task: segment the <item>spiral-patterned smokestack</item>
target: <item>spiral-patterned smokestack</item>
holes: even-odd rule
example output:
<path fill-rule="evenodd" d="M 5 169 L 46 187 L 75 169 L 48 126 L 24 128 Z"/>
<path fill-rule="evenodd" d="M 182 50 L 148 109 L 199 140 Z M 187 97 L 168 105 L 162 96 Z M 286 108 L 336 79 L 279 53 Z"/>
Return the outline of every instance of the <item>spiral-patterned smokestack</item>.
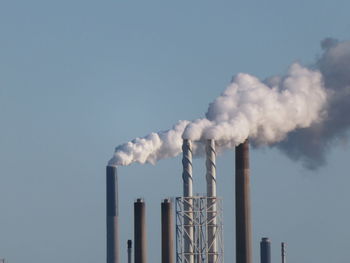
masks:
<path fill-rule="evenodd" d="M 206 170 L 207 190 L 207 196 L 210 197 L 216 197 L 216 157 L 215 144 L 215 140 L 207 140 L 206 147 Z"/>
<path fill-rule="evenodd" d="M 186 197 L 191 197 L 193 194 L 192 186 L 193 182 L 192 173 L 192 144 L 190 140 L 185 139 L 184 138 L 182 147 L 183 153 L 183 157 L 182 161 L 183 167 L 183 171 L 182 175 L 183 179 L 183 196 Z"/>
<path fill-rule="evenodd" d="M 184 229 L 185 229 L 183 238 L 184 240 L 184 248 L 186 263 L 194 263 L 193 246 L 193 241 L 194 234 L 193 223 L 193 202 L 192 198 L 193 194 L 192 184 L 193 186 L 192 169 L 192 144 L 190 140 L 184 139 L 182 147 L 183 153 L 183 160 L 182 158 L 183 170 L 182 176 L 183 180 L 183 192 L 185 216 L 184 217 Z"/>
<path fill-rule="evenodd" d="M 217 243 L 215 235 L 217 226 L 217 222 L 216 218 L 217 214 L 216 201 L 216 159 L 215 140 L 207 140 L 206 145 L 206 170 L 207 192 L 207 211 L 208 209 L 207 220 L 208 224 L 207 227 L 208 237 L 207 235 L 208 251 L 208 263 L 215 263 L 217 256 Z"/>

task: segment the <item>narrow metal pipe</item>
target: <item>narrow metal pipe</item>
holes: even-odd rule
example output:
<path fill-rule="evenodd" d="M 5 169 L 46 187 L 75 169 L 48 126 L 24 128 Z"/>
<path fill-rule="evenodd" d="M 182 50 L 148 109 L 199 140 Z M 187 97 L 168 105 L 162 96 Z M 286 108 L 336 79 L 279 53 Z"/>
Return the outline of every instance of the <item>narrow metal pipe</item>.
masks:
<path fill-rule="evenodd" d="M 127 253 L 128 263 L 132 263 L 132 240 L 128 240 L 127 243 Z"/>
<path fill-rule="evenodd" d="M 281 251 L 282 263 L 286 263 L 286 245 L 283 241 L 281 244 Z"/>
<path fill-rule="evenodd" d="M 271 263 L 271 243 L 269 239 L 270 238 L 265 237 L 261 239 L 260 246 L 260 259 L 261 263 Z"/>
<path fill-rule="evenodd" d="M 146 228 L 146 219 L 145 202 L 141 199 L 139 198 L 134 204 L 134 255 L 135 263 L 146 263 L 147 261 L 147 249 Z"/>
<path fill-rule="evenodd" d="M 252 263 L 252 248 L 251 229 L 250 186 L 249 156 L 249 143 L 247 139 L 245 142 L 236 147 L 235 162 L 236 169 L 235 182 L 236 222 L 236 263 Z"/>
<path fill-rule="evenodd" d="M 194 263 L 194 253 L 193 248 L 194 248 L 193 244 L 194 240 L 193 217 L 193 202 L 192 198 L 193 194 L 193 189 L 192 184 L 193 186 L 192 169 L 192 144 L 190 140 L 184 139 L 182 147 L 183 153 L 183 157 L 182 161 L 183 167 L 183 171 L 182 175 L 183 179 L 183 191 L 185 216 L 184 217 L 184 229 L 185 229 L 183 238 L 184 240 L 184 248 L 186 263 Z"/>
<path fill-rule="evenodd" d="M 106 169 L 106 214 L 107 248 L 107 263 L 119 263 L 119 230 L 118 219 L 119 215 L 118 206 L 118 182 L 117 171 L 116 167 L 111 166 L 107 166 Z"/>
<path fill-rule="evenodd" d="M 215 263 L 217 258 L 217 244 L 216 235 L 217 223 L 216 192 L 216 157 L 215 144 L 215 140 L 207 140 L 206 145 L 206 170 L 207 192 L 207 198 L 208 196 L 207 205 L 207 211 L 208 209 L 207 220 L 208 224 L 207 227 L 208 237 L 207 235 L 208 253 L 208 263 Z"/>
<path fill-rule="evenodd" d="M 170 200 L 171 199 L 165 199 L 161 204 L 161 225 L 162 249 L 161 253 L 162 257 L 162 263 L 173 263 L 174 261 L 174 230 L 173 211 L 172 204 Z"/>

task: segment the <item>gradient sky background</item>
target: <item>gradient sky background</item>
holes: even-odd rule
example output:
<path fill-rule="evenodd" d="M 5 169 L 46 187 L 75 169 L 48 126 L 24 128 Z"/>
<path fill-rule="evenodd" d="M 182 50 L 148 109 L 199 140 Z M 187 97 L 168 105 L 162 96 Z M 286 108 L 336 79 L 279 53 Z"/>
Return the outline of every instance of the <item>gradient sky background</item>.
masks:
<path fill-rule="evenodd" d="M 321 53 L 320 41 L 326 37 L 334 37 L 344 41 L 350 39 L 350 1 L 331 0 L 259 1 L 115 1 L 63 0 L 59 1 L 37 0 L 2 0 L 0 4 L 0 255 L 10 262 L 49 263 L 105 262 L 105 166 L 117 145 L 152 131 L 168 129 L 179 119 L 192 119 L 204 116 L 209 103 L 225 89 L 233 75 L 239 72 L 247 72 L 263 78 L 284 73 L 292 62 L 297 61 L 311 65 Z M 338 142 L 329 152 L 328 164 L 317 171 L 309 171 L 281 154 L 278 150 L 266 148 L 251 150 L 252 203 L 254 262 L 258 262 L 260 237 L 265 236 L 271 237 L 273 261 L 279 262 L 279 242 L 287 242 L 288 262 L 311 263 L 348 262 L 350 257 L 349 244 L 350 235 L 349 188 L 350 181 L 348 165 L 350 151 L 346 142 Z M 160 161 L 157 165 L 135 165 L 119 168 L 120 182 L 122 263 L 126 261 L 126 240 L 133 237 L 133 200 L 138 197 L 146 198 L 149 241 L 149 262 L 160 262 L 160 202 L 162 198 L 181 195 L 181 157 Z M 218 158 L 218 194 L 224 197 L 225 211 L 225 262 L 234 262 L 234 218 L 233 194 L 234 182 L 234 153 L 230 151 Z M 194 163 L 195 192 L 204 193 L 204 160 L 198 158 Z"/>

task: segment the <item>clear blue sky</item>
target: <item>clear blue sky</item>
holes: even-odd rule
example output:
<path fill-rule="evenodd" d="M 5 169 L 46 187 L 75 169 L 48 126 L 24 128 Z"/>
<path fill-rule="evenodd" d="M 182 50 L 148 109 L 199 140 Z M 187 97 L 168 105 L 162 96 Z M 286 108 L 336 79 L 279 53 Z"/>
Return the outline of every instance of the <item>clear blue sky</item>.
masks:
<path fill-rule="evenodd" d="M 192 119 L 203 116 L 209 103 L 225 88 L 233 75 L 239 72 L 247 72 L 263 78 L 284 72 L 294 60 L 310 65 L 320 53 L 320 41 L 327 36 L 346 40 L 350 39 L 349 1 L 332 0 L 256 1 L 97 1 L 3 0 L 0 4 L 0 255 L 10 262 L 49 263 L 105 262 L 105 167 L 116 145 L 150 132 L 169 128 L 179 119 Z M 316 172 L 307 171 L 274 149 L 251 150 L 254 259 L 258 262 L 260 237 L 268 235 L 272 240 L 274 263 L 279 261 L 279 241 L 287 242 L 288 262 L 344 263 L 349 261 L 350 216 L 348 203 L 350 178 L 348 172 L 349 147 L 340 141 L 329 153 L 328 165 Z M 146 198 L 149 241 L 149 262 L 160 262 L 160 202 L 163 197 L 181 195 L 181 159 L 163 160 L 156 165 L 134 165 L 119 169 L 120 181 L 122 261 L 126 260 L 126 241 L 133 236 L 132 222 L 133 200 L 140 196 Z M 228 152 L 218 159 L 218 193 L 224 198 L 226 262 L 233 262 L 234 255 L 233 186 L 233 152 Z M 194 170 L 196 192 L 204 192 L 204 160 L 197 159 Z"/>

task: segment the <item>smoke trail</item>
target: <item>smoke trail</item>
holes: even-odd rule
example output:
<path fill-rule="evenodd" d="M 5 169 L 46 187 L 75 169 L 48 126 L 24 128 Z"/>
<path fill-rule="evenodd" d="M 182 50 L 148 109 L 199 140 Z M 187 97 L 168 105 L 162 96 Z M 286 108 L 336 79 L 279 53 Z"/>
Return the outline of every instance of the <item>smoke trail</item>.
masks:
<path fill-rule="evenodd" d="M 206 139 L 217 139 L 217 150 L 221 151 L 238 145 L 248 138 L 256 145 L 275 145 L 293 159 L 302 161 L 307 167 L 312 168 L 324 162 L 325 146 L 331 142 L 334 138 L 345 134 L 346 129 L 350 126 L 350 119 L 344 120 L 344 116 L 350 109 L 349 99 L 350 95 L 350 42 L 338 42 L 331 39 L 327 39 L 322 42 L 324 53 L 316 64 L 316 69 L 307 68 L 297 63 L 292 64 L 285 76 L 276 76 L 263 81 L 253 76 L 241 73 L 236 76 L 224 92 L 210 104 L 205 118 L 198 119 L 193 121 L 180 121 L 170 130 L 151 134 L 116 147 L 115 154 L 108 164 L 113 165 L 128 165 L 134 162 L 145 163 L 154 163 L 161 159 L 175 156 L 181 153 L 182 138 L 194 140 L 194 155 L 200 155 L 203 151 L 202 141 Z"/>
<path fill-rule="evenodd" d="M 158 160 L 162 159 L 176 156 L 182 152 L 182 134 L 189 121 L 179 121 L 173 128 L 167 131 L 160 132 L 156 133 L 152 133 L 142 138 L 137 138 L 131 141 L 116 147 L 114 157 L 109 161 L 109 165 L 119 165 L 123 166 L 128 165 L 134 162 L 143 163 L 141 164 L 148 163 L 155 164 Z"/>

